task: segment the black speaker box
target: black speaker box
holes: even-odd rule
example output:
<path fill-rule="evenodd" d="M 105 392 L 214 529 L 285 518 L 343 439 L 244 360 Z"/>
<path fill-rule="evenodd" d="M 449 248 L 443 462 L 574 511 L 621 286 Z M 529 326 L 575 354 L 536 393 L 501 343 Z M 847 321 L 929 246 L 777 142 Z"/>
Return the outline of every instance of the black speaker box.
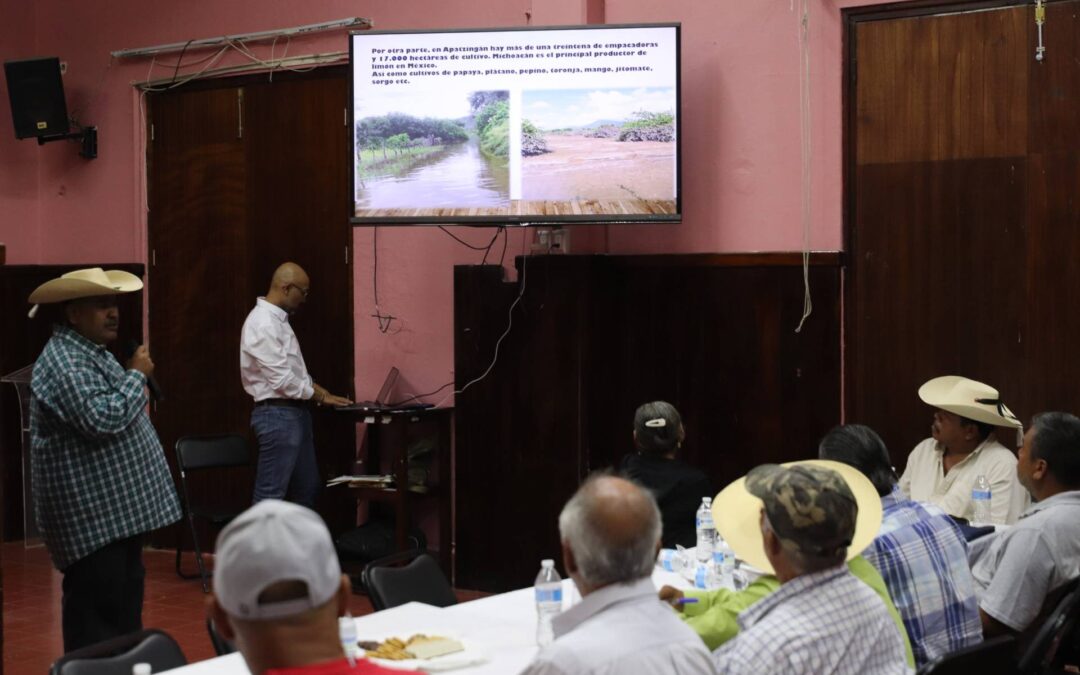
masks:
<path fill-rule="evenodd" d="M 52 57 L 48 58 L 29 59 L 5 62 L 4 66 L 17 139 L 63 135 L 70 132 L 59 59 Z"/>

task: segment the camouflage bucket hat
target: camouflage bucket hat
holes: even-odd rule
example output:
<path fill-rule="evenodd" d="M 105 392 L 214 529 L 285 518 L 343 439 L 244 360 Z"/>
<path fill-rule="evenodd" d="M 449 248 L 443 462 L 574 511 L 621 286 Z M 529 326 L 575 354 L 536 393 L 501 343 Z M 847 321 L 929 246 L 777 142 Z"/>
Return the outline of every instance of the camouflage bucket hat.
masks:
<path fill-rule="evenodd" d="M 852 466 L 829 460 L 806 460 L 782 465 L 763 465 L 725 487 L 713 501 L 713 516 L 718 531 L 740 559 L 757 569 L 770 574 L 774 571 L 765 554 L 759 515 L 763 508 L 775 533 L 813 555 L 847 545 L 846 559 L 851 560 L 867 548 L 879 531 L 882 519 L 882 507 L 880 497 L 868 478 Z"/>
<path fill-rule="evenodd" d="M 833 555 L 839 548 L 847 548 L 852 542 L 858 510 L 858 506 L 848 485 L 838 473 L 824 467 L 761 465 L 747 474 L 745 486 L 750 493 L 762 500 L 769 523 L 778 537 L 794 545 L 803 553 L 815 556 Z"/>

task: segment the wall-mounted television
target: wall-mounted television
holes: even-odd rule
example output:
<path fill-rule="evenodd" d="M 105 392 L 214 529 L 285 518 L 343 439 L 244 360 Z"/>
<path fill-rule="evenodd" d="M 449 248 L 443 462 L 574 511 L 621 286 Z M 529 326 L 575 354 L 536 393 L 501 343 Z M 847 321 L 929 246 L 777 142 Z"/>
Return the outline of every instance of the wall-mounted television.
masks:
<path fill-rule="evenodd" d="M 681 221 L 679 24 L 651 24 L 442 31 L 367 31 L 350 34 L 353 205 L 351 219 L 354 224 L 547 224 Z"/>

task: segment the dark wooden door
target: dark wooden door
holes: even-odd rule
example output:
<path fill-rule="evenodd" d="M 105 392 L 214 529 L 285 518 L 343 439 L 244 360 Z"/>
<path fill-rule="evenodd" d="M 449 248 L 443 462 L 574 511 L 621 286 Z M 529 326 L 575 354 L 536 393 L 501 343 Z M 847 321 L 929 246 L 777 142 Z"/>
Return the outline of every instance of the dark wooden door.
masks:
<path fill-rule="evenodd" d="M 1080 279 L 1077 193 L 1080 188 L 1080 126 L 1076 112 L 1080 96 L 1080 2 L 1051 3 L 1045 28 L 1046 60 L 1039 62 L 1032 4 L 970 12 L 930 9 L 881 12 L 868 8 L 847 11 L 846 194 L 850 264 L 846 295 L 846 420 L 870 424 L 882 434 L 899 468 L 915 443 L 928 435 L 931 410 L 918 400 L 919 384 L 936 375 L 961 374 L 998 386 L 1007 404 L 1024 420 L 1045 409 L 1080 410 L 1071 340 L 1080 326 L 1076 310 Z"/>
<path fill-rule="evenodd" d="M 304 266 L 311 278 L 311 298 L 292 321 L 314 378 L 335 392 L 352 392 L 353 357 L 350 247 L 351 231 L 347 218 L 348 175 L 345 166 L 347 134 L 344 118 L 347 85 L 342 70 L 333 70 L 300 77 L 251 80 L 152 95 L 148 106 L 152 135 L 148 150 L 149 178 L 149 319 L 151 347 L 166 400 L 154 407 L 153 419 L 171 460 L 174 442 L 182 435 L 225 432 L 249 434 L 250 400 L 239 382 L 238 354 L 240 329 L 257 296 L 265 293 L 275 266 L 290 259 Z M 321 474 L 330 476 L 350 470 L 355 450 L 355 425 L 324 410 L 315 414 L 316 445 Z M 242 507 L 250 497 L 251 471 L 193 487 L 201 496 L 223 500 L 223 506 Z M 354 510 L 331 500 L 322 500 L 319 508 L 337 530 L 352 522 Z"/>

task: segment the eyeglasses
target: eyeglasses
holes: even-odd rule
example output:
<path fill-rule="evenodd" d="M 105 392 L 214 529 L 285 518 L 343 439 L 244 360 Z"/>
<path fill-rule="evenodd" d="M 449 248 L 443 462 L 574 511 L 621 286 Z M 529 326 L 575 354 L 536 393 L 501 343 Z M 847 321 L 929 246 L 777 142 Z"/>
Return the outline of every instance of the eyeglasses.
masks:
<path fill-rule="evenodd" d="M 303 288 L 297 285 L 293 284 L 289 284 L 289 288 L 294 288 L 300 292 L 304 298 L 308 297 L 311 288 Z"/>

